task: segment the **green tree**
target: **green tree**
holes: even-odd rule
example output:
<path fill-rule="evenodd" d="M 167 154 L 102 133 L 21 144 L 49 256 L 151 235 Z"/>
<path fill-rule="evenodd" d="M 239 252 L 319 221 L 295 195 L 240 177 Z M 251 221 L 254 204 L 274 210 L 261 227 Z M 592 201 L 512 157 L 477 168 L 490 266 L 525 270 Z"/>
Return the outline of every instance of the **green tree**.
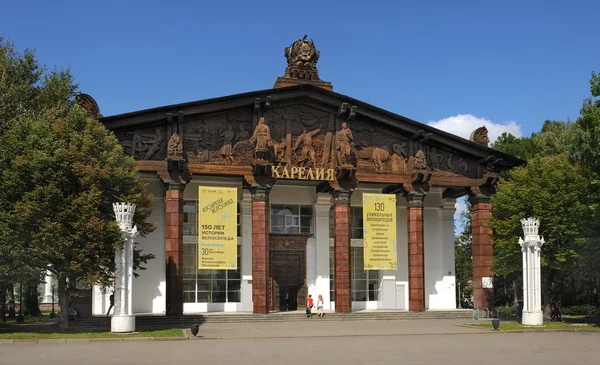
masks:
<path fill-rule="evenodd" d="M 0 198 L 9 209 L 12 228 L 16 242 L 26 254 L 30 265 L 41 271 L 51 264 L 50 269 L 57 277 L 59 303 L 61 307 L 61 328 L 68 327 L 69 283 L 81 282 L 87 285 L 99 284 L 105 286 L 110 285 L 114 268 L 114 249 L 123 242 L 112 208 L 112 202 L 125 201 L 137 204 L 135 222 L 141 235 L 149 233 L 153 227 L 146 221 L 151 211 L 152 197 L 146 190 L 135 167 L 133 159 L 125 155 L 115 136 L 98 121 L 86 118 L 80 107 L 75 107 L 63 118 L 54 119 L 44 118 L 38 119 L 29 117 L 18 119 L 4 137 L 5 147 L 0 157 L 1 175 Z M 141 255 L 142 262 L 150 257 Z"/>
<path fill-rule="evenodd" d="M 529 160 L 527 166 L 517 168 L 512 173 L 510 179 L 501 179 L 496 193 L 492 199 L 493 207 L 493 215 L 490 223 L 493 230 L 495 256 L 493 268 L 495 273 L 505 276 L 522 270 L 522 259 L 518 238 L 523 235 L 519 219 L 528 217 L 541 218 L 540 235 L 544 236 L 546 242 L 541 251 L 542 293 L 544 303 L 549 304 L 556 291 L 555 285 L 561 276 L 572 271 L 586 242 L 581 236 L 581 227 L 589 222 L 589 181 L 582 173 L 582 168 L 569 162 L 564 155 L 543 157 L 536 156 Z"/>
<path fill-rule="evenodd" d="M 15 119 L 28 115 L 35 117 L 45 114 L 56 116 L 64 116 L 69 109 L 74 104 L 73 97 L 77 86 L 73 81 L 73 77 L 68 69 L 64 70 L 56 69 L 49 72 L 45 67 L 41 66 L 35 57 L 35 51 L 27 49 L 23 53 L 19 53 L 13 43 L 0 37 L 0 136 L 6 131 Z"/>
<path fill-rule="evenodd" d="M 511 134 L 503 132 L 492 145 L 491 147 L 497 150 L 521 159 L 527 160 L 533 157 L 537 151 L 536 145 L 533 141 L 535 134 L 530 137 L 524 137 L 518 138 Z"/>
<path fill-rule="evenodd" d="M 8 131 L 18 118 L 22 118 L 26 116 L 37 118 L 44 115 L 54 118 L 65 115 L 74 104 L 73 98 L 77 86 L 74 82 L 69 70 L 63 70 L 57 69 L 50 71 L 45 67 L 40 65 L 36 58 L 34 50 L 29 50 L 19 53 L 13 43 L 0 37 L 0 153 L 4 152 L 4 147 L 8 147 L 3 139 L 3 135 Z M 28 282 L 33 288 L 41 276 L 39 270 L 31 265 L 26 253 L 19 246 L 12 244 L 15 234 L 10 224 L 1 222 L 11 222 L 10 215 L 6 203 L 0 200 L 0 322 L 5 321 L 6 305 L 7 298 L 12 298 L 12 294 L 14 285 L 21 282 Z M 1 171 L 6 166 L 0 166 Z M 34 313 L 39 311 L 32 309 Z"/>

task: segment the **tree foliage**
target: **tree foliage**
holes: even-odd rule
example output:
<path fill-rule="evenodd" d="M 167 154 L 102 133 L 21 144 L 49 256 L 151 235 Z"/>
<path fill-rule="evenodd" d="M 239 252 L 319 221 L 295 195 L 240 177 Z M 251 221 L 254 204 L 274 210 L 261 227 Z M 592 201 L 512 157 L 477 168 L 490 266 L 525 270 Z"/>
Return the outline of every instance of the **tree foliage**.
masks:
<path fill-rule="evenodd" d="M 85 113 L 73 102 L 74 83 L 68 71 L 45 72 L 37 63 L 32 52 L 26 51 L 22 56 L 16 53 L 11 43 L 1 43 L 3 73 L 2 90 L 8 91 L 0 103 L 0 116 L 6 129 L 0 138 L 0 252 L 8 255 L 9 259 L 0 259 L 0 273 L 7 282 L 16 280 L 15 275 L 43 275 L 47 268 L 56 275 L 61 312 L 61 327 L 66 328 L 68 324 L 69 288 L 77 284 L 109 286 L 113 278 L 115 249 L 124 243 L 112 209 L 112 203 L 124 201 L 137 204 L 134 220 L 142 237 L 152 231 L 152 225 L 146 221 L 151 212 L 153 198 L 142 181 L 131 157 L 125 155 L 115 136 L 98 121 L 86 117 Z M 140 265 L 154 255 L 143 255 L 136 249 L 137 269 L 143 269 Z"/>
<path fill-rule="evenodd" d="M 530 160 L 527 166 L 518 168 L 512 174 L 510 180 L 501 180 L 496 195 L 492 198 L 493 208 L 493 216 L 490 223 L 494 233 L 495 257 L 493 270 L 500 275 L 507 275 L 522 269 L 522 260 L 518 237 L 522 236 L 521 219 L 527 217 L 535 217 L 541 219 L 540 234 L 547 240 L 541 251 L 542 279 L 544 298 L 547 304 L 551 298 L 551 289 L 559 272 L 568 272 L 577 261 L 585 243 L 580 234 L 580 228 L 589 216 L 589 200 L 588 193 L 589 181 L 583 176 L 579 167 L 571 164 L 564 155 L 544 157 L 537 156 Z"/>

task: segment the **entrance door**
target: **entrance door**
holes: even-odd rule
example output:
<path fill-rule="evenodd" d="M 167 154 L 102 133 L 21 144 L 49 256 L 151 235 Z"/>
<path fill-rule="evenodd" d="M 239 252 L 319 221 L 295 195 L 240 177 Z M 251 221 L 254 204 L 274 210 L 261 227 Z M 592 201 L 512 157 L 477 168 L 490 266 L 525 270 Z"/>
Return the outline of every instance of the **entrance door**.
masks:
<path fill-rule="evenodd" d="M 273 284 L 272 302 L 275 310 L 284 311 L 297 310 L 298 292 L 303 285 L 302 268 L 303 261 L 301 253 L 276 252 L 272 252 L 271 257 L 271 268 Z"/>

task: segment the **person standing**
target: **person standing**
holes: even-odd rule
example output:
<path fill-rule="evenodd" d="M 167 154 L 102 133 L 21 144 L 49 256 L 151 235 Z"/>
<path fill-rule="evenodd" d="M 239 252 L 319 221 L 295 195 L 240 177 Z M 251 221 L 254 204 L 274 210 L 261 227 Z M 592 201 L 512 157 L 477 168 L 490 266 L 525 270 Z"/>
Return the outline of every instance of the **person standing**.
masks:
<path fill-rule="evenodd" d="M 111 294 L 109 298 L 110 302 L 110 305 L 106 315 L 108 317 L 112 308 L 114 307 L 114 294 L 115 293 Z"/>
<path fill-rule="evenodd" d="M 322 295 L 318 295 L 317 306 L 317 310 L 318 316 L 322 318 L 324 314 L 323 310 L 324 304 L 323 298 Z"/>
<path fill-rule="evenodd" d="M 307 318 L 311 318 L 311 311 L 314 305 L 314 303 L 311 295 L 308 295 L 306 306 L 306 312 Z"/>

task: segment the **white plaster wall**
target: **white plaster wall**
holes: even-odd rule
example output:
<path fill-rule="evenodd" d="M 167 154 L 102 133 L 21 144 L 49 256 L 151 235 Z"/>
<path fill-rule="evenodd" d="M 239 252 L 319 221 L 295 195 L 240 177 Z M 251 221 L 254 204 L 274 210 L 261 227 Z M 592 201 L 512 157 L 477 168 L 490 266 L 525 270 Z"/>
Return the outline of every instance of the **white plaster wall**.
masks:
<path fill-rule="evenodd" d="M 145 265 L 146 270 L 136 272 L 139 276 L 133 279 L 132 290 L 132 305 L 134 313 L 149 313 L 160 314 L 165 312 L 166 298 L 165 264 L 166 232 L 166 218 L 165 190 L 164 185 L 158 177 L 150 175 L 143 175 L 144 181 L 149 184 L 148 189 L 154 196 L 154 206 L 149 221 L 156 225 L 156 229 L 146 237 L 135 239 L 140 244 L 135 246 L 138 249 L 142 249 L 144 253 L 154 253 L 155 259 L 151 260 Z"/>
<path fill-rule="evenodd" d="M 332 202 L 332 198 L 330 194 L 326 193 L 319 193 L 317 197 L 317 201 L 314 206 L 315 208 L 315 229 L 316 251 L 316 278 L 314 288 L 314 292 L 309 291 L 310 294 L 322 295 L 324 302 L 324 309 L 332 310 L 331 303 L 334 298 L 330 298 L 330 274 L 329 267 L 330 253 L 329 248 L 330 244 L 329 231 L 329 213 Z"/>
<path fill-rule="evenodd" d="M 439 292 L 442 293 L 443 302 L 440 303 L 440 309 L 456 309 L 455 272 L 454 237 L 454 229 L 455 199 L 446 199 L 440 208 L 439 215 L 443 253 L 442 261 L 443 273 L 443 279 L 442 283 L 438 285 Z"/>
<path fill-rule="evenodd" d="M 242 236 L 241 269 L 242 278 L 241 289 L 241 301 L 240 311 L 249 312 L 253 312 L 252 285 L 252 212 L 251 193 L 247 190 L 243 190 L 243 197 L 240 205 L 241 211 L 241 232 Z"/>
<path fill-rule="evenodd" d="M 425 286 L 425 307 L 429 310 L 455 309 L 454 277 L 454 229 L 453 224 L 454 200 L 442 200 L 442 189 L 432 189 L 425 199 L 425 206 L 423 212 L 424 236 Z"/>

